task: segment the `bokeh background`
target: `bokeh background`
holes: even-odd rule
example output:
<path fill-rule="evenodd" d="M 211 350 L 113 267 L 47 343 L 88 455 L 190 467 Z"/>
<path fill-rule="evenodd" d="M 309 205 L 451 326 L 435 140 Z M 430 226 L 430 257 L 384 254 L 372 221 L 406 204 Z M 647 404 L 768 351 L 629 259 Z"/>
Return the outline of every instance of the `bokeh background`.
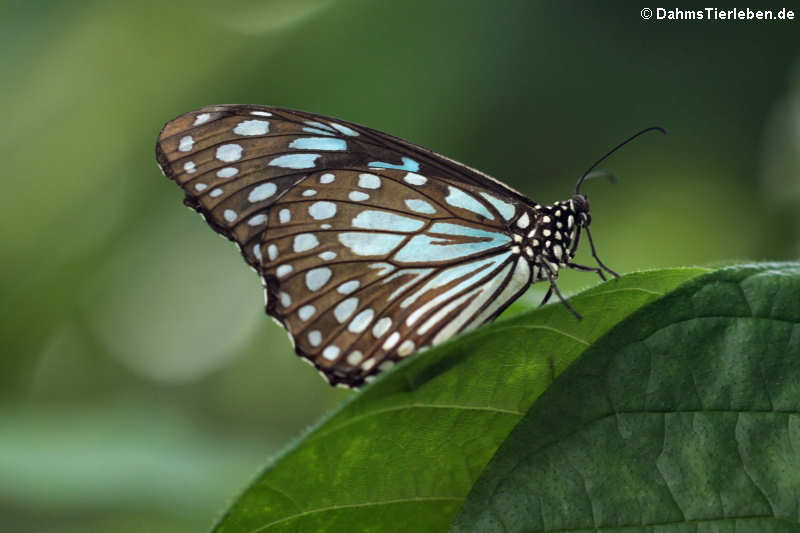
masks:
<path fill-rule="evenodd" d="M 568 197 L 578 176 L 610 147 L 646 125 L 662 124 L 670 135 L 650 134 L 622 150 L 603 166 L 621 177 L 617 186 L 597 179 L 584 187 L 592 201 L 594 235 L 603 259 L 621 272 L 655 267 L 798 258 L 800 244 L 800 22 L 671 22 L 640 19 L 642 4 L 618 2 L 284 0 L 241 2 L 3 2 L 0 6 L 0 156 L 2 161 L 0 319 L 0 527 L 4 531 L 204 531 L 275 452 L 351 393 L 329 387 L 295 356 L 284 333 L 263 314 L 261 284 L 235 251 L 181 204 L 182 194 L 155 166 L 154 141 L 163 122 L 185 111 L 219 102 L 271 104 L 328 114 L 393 133 L 495 175 L 542 203 Z M 590 274 L 564 273 L 563 286 L 569 293 L 597 282 Z M 525 296 L 532 301 L 543 292 L 537 286 Z"/>

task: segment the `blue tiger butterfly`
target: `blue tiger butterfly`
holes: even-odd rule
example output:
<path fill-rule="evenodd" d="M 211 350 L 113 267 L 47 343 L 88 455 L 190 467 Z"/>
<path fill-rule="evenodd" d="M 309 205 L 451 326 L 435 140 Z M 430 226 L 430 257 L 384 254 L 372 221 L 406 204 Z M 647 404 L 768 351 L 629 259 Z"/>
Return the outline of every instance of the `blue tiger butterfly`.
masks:
<path fill-rule="evenodd" d="M 330 383 L 355 387 L 414 353 L 495 318 L 534 282 L 549 282 L 544 304 L 554 292 L 569 310 L 579 317 L 559 291 L 556 282 L 561 268 L 618 275 L 598 259 L 589 231 L 589 201 L 579 188 L 592 169 L 622 145 L 654 127 L 638 132 L 597 161 L 577 182 L 574 196 L 547 206 L 532 201 L 506 185 L 474 169 L 409 142 L 363 126 L 311 113 L 257 105 L 220 105 L 188 112 L 167 123 L 160 133 L 155 152 L 162 171 L 185 191 L 185 204 L 200 213 L 214 230 L 236 243 L 248 264 L 260 275 L 265 289 L 266 312 L 288 331 L 297 353 L 312 363 Z M 598 268 L 573 262 L 582 231 L 586 232 Z"/>

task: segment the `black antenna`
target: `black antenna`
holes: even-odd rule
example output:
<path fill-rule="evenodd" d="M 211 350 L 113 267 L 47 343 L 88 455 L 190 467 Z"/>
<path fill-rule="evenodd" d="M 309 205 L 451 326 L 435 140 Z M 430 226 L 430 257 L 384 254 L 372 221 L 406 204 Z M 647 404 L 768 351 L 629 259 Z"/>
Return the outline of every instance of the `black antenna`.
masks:
<path fill-rule="evenodd" d="M 631 136 L 616 146 L 598 160 L 592 165 L 589 168 L 579 179 L 575 187 L 575 194 L 580 194 L 579 191 L 580 187 L 585 180 L 589 178 L 589 173 L 599 164 L 623 146 L 638 137 L 650 131 L 656 130 L 664 134 L 668 133 L 665 129 L 659 126 L 653 126 L 644 129 Z"/>

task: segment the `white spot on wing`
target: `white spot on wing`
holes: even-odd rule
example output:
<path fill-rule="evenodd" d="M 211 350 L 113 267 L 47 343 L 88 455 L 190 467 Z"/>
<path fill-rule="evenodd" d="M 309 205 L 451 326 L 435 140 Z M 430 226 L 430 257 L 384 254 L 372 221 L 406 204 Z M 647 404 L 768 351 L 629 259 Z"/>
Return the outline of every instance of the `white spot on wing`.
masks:
<path fill-rule="evenodd" d="M 271 113 L 263 111 L 251 111 L 250 113 L 251 115 L 260 116 L 271 117 L 272 115 Z"/>
<path fill-rule="evenodd" d="M 348 330 L 353 333 L 360 333 L 364 331 L 369 325 L 374 317 L 374 311 L 371 309 L 365 309 L 358 314 L 351 322 L 348 327 Z"/>
<path fill-rule="evenodd" d="M 321 201 L 320 202 L 316 202 L 309 207 L 308 212 L 315 220 L 322 220 L 332 218 L 336 213 L 336 204 L 331 202 Z"/>
<path fill-rule="evenodd" d="M 349 319 L 358 307 L 359 298 L 351 297 L 353 298 L 348 298 L 339 303 L 334 310 L 334 316 L 339 323 L 343 323 Z"/>
<path fill-rule="evenodd" d="M 323 358 L 333 361 L 337 358 L 341 350 L 336 346 L 331 345 L 325 348 L 322 353 Z"/>
<path fill-rule="evenodd" d="M 335 181 L 335 177 L 334 174 L 330 173 L 326 173 L 322 175 L 321 175 L 319 179 L 319 182 L 323 184 L 327 184 L 331 183 Z"/>
<path fill-rule="evenodd" d="M 283 291 L 279 293 L 279 298 L 280 302 L 283 307 L 287 307 L 291 306 L 292 302 L 291 296 L 287 293 Z"/>
<path fill-rule="evenodd" d="M 194 140 L 192 136 L 185 136 L 180 139 L 178 149 L 182 152 L 186 152 L 191 151 L 194 144 Z"/>
<path fill-rule="evenodd" d="M 194 186 L 195 190 L 200 191 L 207 189 L 207 185 L 204 183 L 196 183 Z"/>
<path fill-rule="evenodd" d="M 221 178 L 230 178 L 238 174 L 239 170 L 234 167 L 225 167 L 217 171 L 216 175 Z"/>
<path fill-rule="evenodd" d="M 348 364 L 355 366 L 359 364 L 363 359 L 363 355 L 361 351 L 356 350 L 347 355 L 347 361 Z"/>
<path fill-rule="evenodd" d="M 226 221 L 231 222 L 235 221 L 237 219 L 238 215 L 235 210 L 227 209 L 223 212 L 223 216 Z"/>
<path fill-rule="evenodd" d="M 435 214 L 436 212 L 435 208 L 428 202 L 424 200 L 418 199 L 406 199 L 405 202 L 406 206 L 413 211 L 425 214 Z"/>
<path fill-rule="evenodd" d="M 185 172 L 190 174 L 195 172 L 196 171 L 196 167 L 194 161 L 185 162 L 183 167 Z"/>
<path fill-rule="evenodd" d="M 391 318 L 387 317 L 383 317 L 377 321 L 375 325 L 372 330 L 372 333 L 375 338 L 379 338 L 386 334 L 392 324 Z"/>
<path fill-rule="evenodd" d="M 280 210 L 279 215 L 279 222 L 282 223 L 286 223 L 290 221 L 291 219 L 291 213 L 287 208 L 286 210 L 285 208 Z"/>
<path fill-rule="evenodd" d="M 316 312 L 316 308 L 312 305 L 303 305 L 298 311 L 298 316 L 302 321 L 306 321 L 312 317 Z"/>
<path fill-rule="evenodd" d="M 348 198 L 352 201 L 362 201 L 368 199 L 369 199 L 369 194 L 361 192 L 362 191 L 351 191 L 348 196 Z"/>
<path fill-rule="evenodd" d="M 394 271 L 395 267 L 388 263 L 370 263 L 369 268 L 373 269 L 378 270 L 377 275 L 380 276 L 384 276 Z"/>
<path fill-rule="evenodd" d="M 408 183 L 412 185 L 419 186 L 423 185 L 428 182 L 426 177 L 419 174 L 409 172 L 403 179 Z"/>
<path fill-rule="evenodd" d="M 407 340 L 400 344 L 397 350 L 398 356 L 405 357 L 413 353 L 415 346 L 414 342 L 410 340 Z"/>
<path fill-rule="evenodd" d="M 314 330 L 310 332 L 307 336 L 310 344 L 315 347 L 320 345 L 322 340 L 322 336 L 320 330 Z"/>
<path fill-rule="evenodd" d="M 316 236 L 310 233 L 298 234 L 300 235 L 295 236 L 293 244 L 293 249 L 295 253 L 303 252 L 314 248 L 320 244 Z"/>
<path fill-rule="evenodd" d="M 382 347 L 385 350 L 391 350 L 396 344 L 399 340 L 400 336 L 399 332 L 395 331 L 389 336 L 383 344 Z"/>
<path fill-rule="evenodd" d="M 284 264 L 277 267 L 276 273 L 279 278 L 285 277 L 287 275 L 292 272 L 293 268 L 292 266 L 287 264 Z"/>
<path fill-rule="evenodd" d="M 266 219 L 266 215 L 262 214 L 257 214 L 249 219 L 248 221 L 248 225 L 253 226 L 257 226 L 266 223 L 267 217 Z"/>
<path fill-rule="evenodd" d="M 262 120 L 246 120 L 241 122 L 235 127 L 233 131 L 235 134 L 248 136 L 257 135 L 265 135 L 269 130 L 269 122 Z"/>
<path fill-rule="evenodd" d="M 352 280 L 342 284 L 337 288 L 337 292 L 341 294 L 349 294 L 355 291 L 360 286 L 360 282 L 357 280 Z"/>
<path fill-rule="evenodd" d="M 251 190 L 248 196 L 248 200 L 250 203 L 254 203 L 262 201 L 272 196 L 277 191 L 277 187 L 273 182 L 269 182 L 259 185 Z"/>
<path fill-rule="evenodd" d="M 328 282 L 332 275 L 331 269 L 327 267 L 322 267 L 313 269 L 307 272 L 305 276 L 305 282 L 308 289 L 312 291 L 318 290 Z"/>
<path fill-rule="evenodd" d="M 236 161 L 240 159 L 242 154 L 243 148 L 241 145 L 235 144 L 227 144 L 221 146 L 217 148 L 216 154 L 216 158 L 224 162 L 231 162 Z"/>
<path fill-rule="evenodd" d="M 371 189 L 378 189 L 381 185 L 381 181 L 379 176 L 373 174 L 363 173 L 359 175 L 358 186 L 362 188 Z"/>
<path fill-rule="evenodd" d="M 203 113 L 196 115 L 196 117 L 194 123 L 193 121 L 193 126 L 198 126 L 205 123 L 209 121 L 211 117 L 211 113 Z"/>

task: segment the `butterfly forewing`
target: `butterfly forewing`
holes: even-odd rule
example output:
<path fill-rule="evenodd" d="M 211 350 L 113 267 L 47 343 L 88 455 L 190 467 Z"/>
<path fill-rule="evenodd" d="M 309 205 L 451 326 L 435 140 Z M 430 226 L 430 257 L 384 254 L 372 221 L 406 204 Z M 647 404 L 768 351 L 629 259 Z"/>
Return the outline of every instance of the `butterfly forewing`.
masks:
<path fill-rule="evenodd" d="M 516 252 L 509 228 L 522 214 L 518 194 L 487 176 L 415 145 L 364 127 L 316 115 L 260 106 L 215 106 L 184 114 L 166 125 L 159 139 L 156 156 L 165 173 L 184 189 L 187 205 L 199 211 L 213 228 L 238 244 L 247 262 L 261 274 L 267 291 L 267 309 L 291 334 L 297 353 L 314 363 L 331 382 L 359 386 L 366 377 L 392 365 L 394 361 L 493 318 L 527 287 L 531 274 L 527 261 Z"/>

